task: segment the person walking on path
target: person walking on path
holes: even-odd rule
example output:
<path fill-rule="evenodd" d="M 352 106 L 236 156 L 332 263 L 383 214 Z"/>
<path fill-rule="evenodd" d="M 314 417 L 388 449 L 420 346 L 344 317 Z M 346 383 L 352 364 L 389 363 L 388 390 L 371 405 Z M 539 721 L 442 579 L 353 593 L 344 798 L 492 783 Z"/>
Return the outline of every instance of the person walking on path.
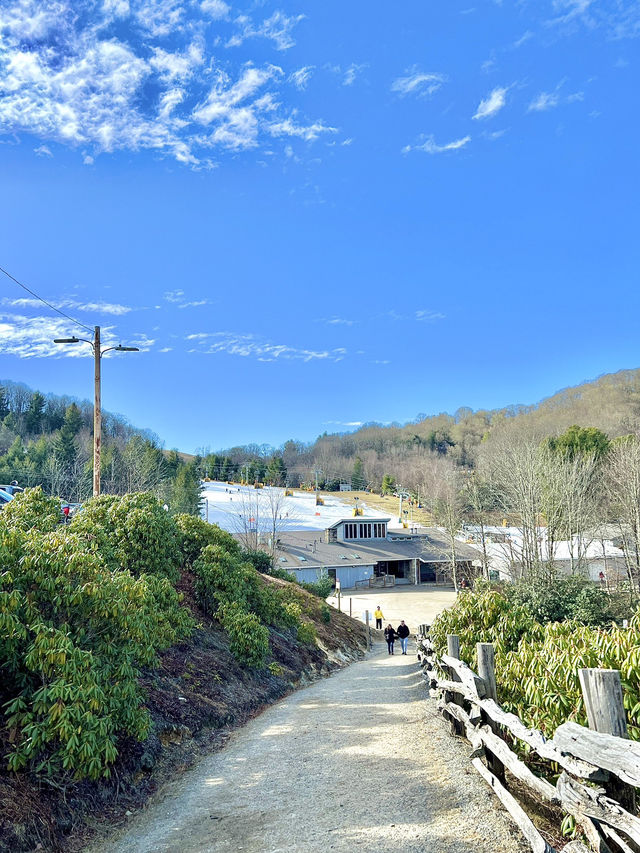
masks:
<path fill-rule="evenodd" d="M 396 632 L 401 642 L 402 654 L 405 655 L 407 654 L 408 643 L 408 639 L 410 634 L 410 629 L 402 619 Z"/>
<path fill-rule="evenodd" d="M 393 656 L 394 653 L 394 642 L 397 635 L 395 630 L 391 624 L 388 624 L 384 631 L 384 635 L 388 646 L 388 653 Z"/>
<path fill-rule="evenodd" d="M 379 604 L 375 610 L 374 614 L 376 621 L 376 629 L 382 629 L 382 624 L 384 617 Z"/>

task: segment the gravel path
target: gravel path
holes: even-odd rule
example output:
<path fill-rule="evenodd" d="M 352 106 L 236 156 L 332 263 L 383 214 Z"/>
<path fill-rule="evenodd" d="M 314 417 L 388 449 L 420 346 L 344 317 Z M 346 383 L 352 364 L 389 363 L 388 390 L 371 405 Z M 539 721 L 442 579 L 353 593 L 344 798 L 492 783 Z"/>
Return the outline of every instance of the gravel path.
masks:
<path fill-rule="evenodd" d="M 428 699 L 414 656 L 389 655 L 379 646 L 364 660 L 286 698 L 238 731 L 223 750 L 210 756 L 163 791 L 163 798 L 134 819 L 120 839 L 99 848 L 110 853 L 207 853 L 257 853 L 349 851 L 358 848 L 386 853 L 521 853 L 527 848 L 490 790 L 468 764 L 469 746 L 451 737 L 442 718 L 436 714 L 434 700 Z"/>

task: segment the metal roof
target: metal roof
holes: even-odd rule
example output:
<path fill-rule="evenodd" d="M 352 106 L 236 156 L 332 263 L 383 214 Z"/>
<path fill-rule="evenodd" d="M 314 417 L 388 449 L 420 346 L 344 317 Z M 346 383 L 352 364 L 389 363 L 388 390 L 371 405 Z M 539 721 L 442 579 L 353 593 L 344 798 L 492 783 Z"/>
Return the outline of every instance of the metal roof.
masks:
<path fill-rule="evenodd" d="M 358 523 L 387 523 L 392 519 L 389 517 L 376 517 L 354 516 L 343 518 L 336 521 L 330 525 L 325 529 L 332 529 L 337 528 L 340 524 L 357 522 Z"/>
<path fill-rule="evenodd" d="M 395 539 L 361 539 L 326 543 L 323 537 L 323 532 L 303 531 L 281 533 L 278 538 L 279 544 L 276 554 L 276 559 L 279 566 L 289 568 L 308 568 L 347 565 L 371 565 L 383 561 L 408 560 L 418 558 L 423 562 L 447 562 L 450 558 L 450 545 L 441 532 L 434 528 L 421 528 L 426 531 L 426 535 L 415 536 L 399 533 L 392 533 Z M 459 561 L 477 560 L 480 556 L 479 550 L 463 543 L 456 543 L 456 551 Z"/>

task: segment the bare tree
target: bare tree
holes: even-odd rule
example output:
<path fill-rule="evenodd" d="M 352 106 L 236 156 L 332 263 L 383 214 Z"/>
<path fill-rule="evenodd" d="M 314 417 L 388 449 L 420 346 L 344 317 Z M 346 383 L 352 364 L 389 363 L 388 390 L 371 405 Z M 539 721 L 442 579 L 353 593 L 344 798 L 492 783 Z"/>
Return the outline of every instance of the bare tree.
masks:
<path fill-rule="evenodd" d="M 268 487 L 263 489 L 242 488 L 234 496 L 233 506 L 230 505 L 228 511 L 231 526 L 245 550 L 264 550 L 273 557 L 278 547 L 278 538 L 280 533 L 295 526 L 296 520 L 292 511 L 293 502 L 285 496 L 285 488 Z"/>
<path fill-rule="evenodd" d="M 640 441 L 637 436 L 630 436 L 614 443 L 607 460 L 608 475 L 606 479 L 608 499 L 612 515 L 618 525 L 622 541 L 626 567 L 633 598 L 638 596 L 638 578 L 640 571 Z"/>

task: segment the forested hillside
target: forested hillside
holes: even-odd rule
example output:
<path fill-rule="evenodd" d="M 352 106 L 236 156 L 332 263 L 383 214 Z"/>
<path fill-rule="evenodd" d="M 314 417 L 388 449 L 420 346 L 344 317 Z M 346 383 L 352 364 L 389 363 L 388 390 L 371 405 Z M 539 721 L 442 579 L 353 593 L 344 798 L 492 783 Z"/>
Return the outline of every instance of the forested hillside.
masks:
<path fill-rule="evenodd" d="M 80 503 L 92 494 L 92 455 L 93 405 L 87 402 L 35 391 L 22 384 L 2 380 L 0 384 L 0 483 L 9 483 L 15 480 L 22 486 L 41 486 L 45 493 Z M 146 491 L 154 493 L 175 512 L 197 512 L 199 501 L 198 472 L 195 462 L 185 463 L 178 453 L 163 451 L 159 439 L 152 432 L 135 428 L 122 417 L 103 411 L 103 434 L 101 474 L 103 491 L 112 494 Z"/>
<path fill-rule="evenodd" d="M 293 485 L 315 482 L 314 470 L 319 470 L 319 483 L 322 488 L 337 489 L 341 480 L 351 481 L 354 488 L 381 489 L 386 474 L 388 487 L 398 482 L 414 491 L 425 479 L 425 467 L 431 469 L 444 459 L 464 467 L 474 467 L 480 455 L 508 437 L 540 438 L 562 434 L 572 425 L 598 428 L 611 438 L 640 431 L 640 370 L 634 369 L 606 375 L 593 381 L 560 391 L 532 406 L 515 405 L 500 409 L 475 411 L 462 407 L 452 414 L 420 415 L 413 421 L 404 425 L 367 424 L 353 433 L 322 434 L 313 444 L 307 445 L 291 440 L 278 450 L 264 445 L 232 448 L 219 453 L 204 455 L 203 471 L 214 477 L 224 478 L 248 474 L 249 481 L 255 479 L 287 482 Z"/>

